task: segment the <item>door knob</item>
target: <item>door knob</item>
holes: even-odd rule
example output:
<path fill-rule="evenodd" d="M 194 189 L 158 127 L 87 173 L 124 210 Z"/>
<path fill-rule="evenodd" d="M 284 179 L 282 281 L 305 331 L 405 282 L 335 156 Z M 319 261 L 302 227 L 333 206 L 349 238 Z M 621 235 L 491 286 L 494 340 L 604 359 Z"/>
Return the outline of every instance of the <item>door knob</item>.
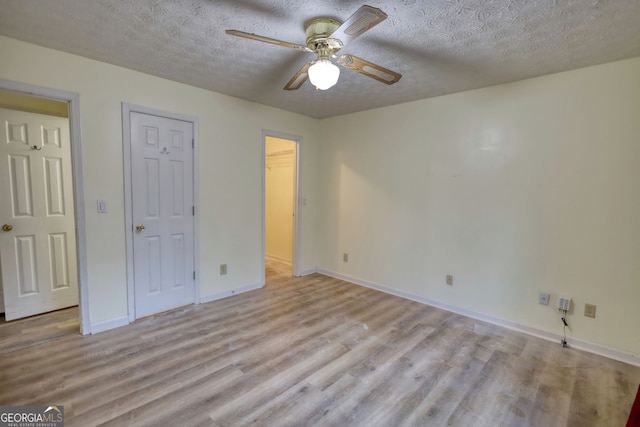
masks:
<path fill-rule="evenodd" d="M 6 232 L 12 231 L 13 230 L 13 226 L 10 224 L 5 224 L 2 226 L 2 230 Z"/>
<path fill-rule="evenodd" d="M 136 230 L 137 232 L 141 232 L 145 230 L 145 229 L 144 225 L 140 224 L 136 226 Z"/>

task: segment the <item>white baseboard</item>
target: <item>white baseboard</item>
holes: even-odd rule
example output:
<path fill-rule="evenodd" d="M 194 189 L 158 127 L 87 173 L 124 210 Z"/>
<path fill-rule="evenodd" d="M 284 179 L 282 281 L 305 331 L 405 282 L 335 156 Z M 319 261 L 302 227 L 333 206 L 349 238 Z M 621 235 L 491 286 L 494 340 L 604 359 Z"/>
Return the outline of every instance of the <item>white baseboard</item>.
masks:
<path fill-rule="evenodd" d="M 204 296 L 201 296 L 200 303 L 205 303 L 214 301 L 229 297 L 238 294 L 250 291 L 264 287 L 264 283 L 257 283 L 240 287 Z"/>
<path fill-rule="evenodd" d="M 244 286 L 205 296 L 200 296 L 200 303 L 205 303 L 221 299 L 238 294 L 261 288 L 265 283 L 257 283 Z M 90 333 L 94 334 L 130 324 L 128 316 L 105 321 L 93 323 L 90 326 Z"/>
<path fill-rule="evenodd" d="M 561 335 L 524 325 L 515 322 L 466 309 L 432 300 L 406 292 L 380 285 L 372 282 L 327 270 L 319 269 L 316 271 L 321 274 L 343 280 L 354 284 L 366 287 L 434 307 L 503 327 L 557 343 L 559 343 L 563 337 Z M 624 351 L 599 344 L 572 337 L 569 343 L 571 347 L 578 349 L 636 366 L 640 366 L 640 355 Z"/>
<path fill-rule="evenodd" d="M 127 315 L 126 316 L 101 322 L 91 323 L 90 328 L 90 333 L 94 334 L 117 328 L 119 327 L 128 325 L 130 323 Z"/>
<path fill-rule="evenodd" d="M 292 264 L 292 260 L 281 257 L 274 255 L 270 254 L 266 254 L 265 257 L 266 259 L 270 259 L 279 262 L 284 263 L 290 265 Z"/>
<path fill-rule="evenodd" d="M 304 270 L 300 272 L 299 273 L 299 277 L 304 276 L 316 273 L 318 272 L 317 268 L 313 268 L 311 269 Z"/>

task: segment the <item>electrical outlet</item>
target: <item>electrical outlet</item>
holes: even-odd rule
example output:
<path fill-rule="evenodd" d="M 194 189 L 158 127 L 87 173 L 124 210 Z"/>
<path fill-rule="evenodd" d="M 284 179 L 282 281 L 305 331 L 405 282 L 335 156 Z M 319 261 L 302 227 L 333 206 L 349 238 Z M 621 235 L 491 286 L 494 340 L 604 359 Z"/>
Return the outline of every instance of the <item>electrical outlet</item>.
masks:
<path fill-rule="evenodd" d="M 540 292 L 539 295 L 539 304 L 542 305 L 548 305 L 549 303 L 550 298 L 550 294 L 545 292 Z"/>
<path fill-rule="evenodd" d="M 596 316 L 596 305 L 592 304 L 585 304 L 584 312 L 584 316 L 592 318 L 595 318 Z"/>
<path fill-rule="evenodd" d="M 220 275 L 226 275 L 227 273 L 227 264 L 220 264 Z"/>
<path fill-rule="evenodd" d="M 349 254 L 347 253 L 343 253 L 343 262 L 347 263 L 349 259 Z"/>
<path fill-rule="evenodd" d="M 451 275 L 446 275 L 446 283 L 447 285 L 451 285 L 452 287 L 453 283 L 453 276 Z"/>

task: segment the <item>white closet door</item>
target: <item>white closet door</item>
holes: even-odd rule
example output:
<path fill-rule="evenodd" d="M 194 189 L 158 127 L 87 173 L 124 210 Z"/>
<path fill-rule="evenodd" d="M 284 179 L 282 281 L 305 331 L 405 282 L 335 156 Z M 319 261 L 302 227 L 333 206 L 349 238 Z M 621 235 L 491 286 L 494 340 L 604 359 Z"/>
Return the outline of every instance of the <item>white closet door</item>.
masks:
<path fill-rule="evenodd" d="M 135 315 L 140 317 L 193 303 L 195 299 L 194 257 L 193 174 L 193 123 L 131 111 L 131 155 L 132 197 L 134 236 L 133 243 L 134 249 Z"/>
<path fill-rule="evenodd" d="M 75 235 L 75 223 L 73 211 L 70 140 L 68 119 L 45 115 L 0 109 L 0 119 L 3 129 L 0 142 L 0 260 L 4 298 L 4 308 L 6 319 L 11 320 L 71 306 L 78 304 L 78 292 Z"/>

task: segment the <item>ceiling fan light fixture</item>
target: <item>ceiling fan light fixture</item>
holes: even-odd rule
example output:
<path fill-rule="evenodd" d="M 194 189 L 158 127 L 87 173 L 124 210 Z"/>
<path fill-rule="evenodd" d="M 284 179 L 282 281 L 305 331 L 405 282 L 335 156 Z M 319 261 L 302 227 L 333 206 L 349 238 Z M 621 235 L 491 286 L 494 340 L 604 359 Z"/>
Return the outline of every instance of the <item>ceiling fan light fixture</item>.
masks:
<path fill-rule="evenodd" d="M 340 72 L 340 69 L 328 59 L 319 59 L 308 68 L 308 76 L 311 83 L 319 90 L 327 90 L 336 84 L 338 80 Z"/>

